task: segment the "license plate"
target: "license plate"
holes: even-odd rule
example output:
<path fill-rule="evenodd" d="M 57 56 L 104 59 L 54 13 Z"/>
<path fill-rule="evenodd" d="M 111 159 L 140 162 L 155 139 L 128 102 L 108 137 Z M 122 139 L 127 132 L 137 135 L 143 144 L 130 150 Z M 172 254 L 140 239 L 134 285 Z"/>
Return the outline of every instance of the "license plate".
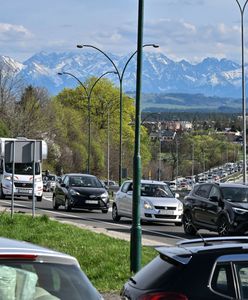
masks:
<path fill-rule="evenodd" d="M 172 210 L 160 210 L 160 214 L 167 215 L 174 215 L 174 211 Z"/>
<path fill-rule="evenodd" d="M 86 200 L 85 203 L 90 204 L 98 204 L 98 201 L 96 200 Z"/>
<path fill-rule="evenodd" d="M 24 193 L 27 194 L 25 193 L 31 194 L 32 192 L 32 190 L 24 189 L 18 189 L 18 192 L 20 193 Z"/>

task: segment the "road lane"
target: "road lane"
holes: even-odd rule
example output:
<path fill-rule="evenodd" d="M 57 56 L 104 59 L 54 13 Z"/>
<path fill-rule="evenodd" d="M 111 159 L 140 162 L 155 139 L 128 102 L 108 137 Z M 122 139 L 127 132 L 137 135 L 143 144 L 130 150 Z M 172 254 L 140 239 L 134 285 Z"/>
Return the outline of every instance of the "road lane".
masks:
<path fill-rule="evenodd" d="M 68 222 L 78 225 L 84 226 L 89 229 L 99 232 L 108 233 L 108 235 L 115 237 L 116 236 L 128 240 L 130 239 L 131 220 L 123 217 L 120 222 L 117 223 L 113 222 L 110 211 L 106 214 L 104 214 L 99 211 L 93 211 L 74 209 L 70 212 L 64 211 L 62 206 L 59 210 L 54 210 L 52 207 L 52 193 L 45 193 L 42 202 L 35 202 L 36 209 L 34 214 L 45 214 L 59 221 Z M 173 245 L 181 239 L 193 238 L 185 235 L 181 226 L 180 227 L 167 223 L 144 223 L 142 226 L 142 243 L 153 246 L 162 245 Z M 32 200 L 16 198 L 14 204 L 14 212 L 32 213 Z M 0 206 L 4 209 L 11 210 L 11 199 L 6 199 L 4 200 L 0 200 Z M 201 234 L 205 237 L 214 235 L 206 231 Z"/>

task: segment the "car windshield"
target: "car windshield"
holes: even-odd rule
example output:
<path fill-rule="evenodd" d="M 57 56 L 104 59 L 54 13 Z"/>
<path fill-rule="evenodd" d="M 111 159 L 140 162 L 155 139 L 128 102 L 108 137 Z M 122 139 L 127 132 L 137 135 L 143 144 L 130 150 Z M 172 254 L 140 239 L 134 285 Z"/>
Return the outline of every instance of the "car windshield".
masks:
<path fill-rule="evenodd" d="M 15 299 L 24 300 L 43 299 L 78 300 L 100 300 L 101 298 L 99 294 L 82 271 L 75 266 L 71 265 L 55 264 L 51 263 L 27 262 L 20 261 L 12 262 L 14 261 L 4 262 L 2 260 L 0 267 L 0 299 Z"/>
<path fill-rule="evenodd" d="M 224 199 L 231 202 L 248 202 L 248 187 L 223 187 L 221 188 L 222 194 Z"/>
<path fill-rule="evenodd" d="M 69 180 L 69 186 L 76 187 L 84 187 L 99 188 L 103 187 L 99 180 L 95 177 L 81 176 L 71 176 Z"/>
<path fill-rule="evenodd" d="M 141 186 L 141 196 L 154 197 L 161 197 L 170 198 L 174 197 L 173 194 L 168 186 L 164 184 L 148 184 L 143 183 Z"/>
<path fill-rule="evenodd" d="M 15 163 L 14 168 L 15 168 L 14 172 L 15 174 L 24 175 L 33 175 L 33 163 Z M 7 173 L 12 173 L 12 163 L 6 163 L 5 165 L 5 169 Z M 35 175 L 39 175 L 40 173 L 40 163 L 35 163 Z"/>

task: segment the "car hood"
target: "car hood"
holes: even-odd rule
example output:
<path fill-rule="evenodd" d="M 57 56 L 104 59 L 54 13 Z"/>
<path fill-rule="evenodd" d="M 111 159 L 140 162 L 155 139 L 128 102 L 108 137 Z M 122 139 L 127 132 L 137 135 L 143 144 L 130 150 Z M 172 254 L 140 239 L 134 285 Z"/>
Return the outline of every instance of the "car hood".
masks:
<path fill-rule="evenodd" d="M 147 200 L 152 203 L 152 204 L 156 206 L 159 205 L 178 205 L 182 202 L 181 201 L 173 197 L 169 198 L 161 197 L 146 197 L 142 196 L 141 199 L 142 200 L 144 201 Z"/>
<path fill-rule="evenodd" d="M 232 205 L 232 207 L 234 207 L 246 209 L 248 210 L 248 203 L 240 202 L 230 202 L 228 203 Z"/>
<path fill-rule="evenodd" d="M 105 192 L 107 192 L 106 189 L 102 188 L 83 187 L 70 187 L 69 190 L 73 190 L 77 192 L 82 195 L 95 195 L 97 196 L 103 194 Z"/>

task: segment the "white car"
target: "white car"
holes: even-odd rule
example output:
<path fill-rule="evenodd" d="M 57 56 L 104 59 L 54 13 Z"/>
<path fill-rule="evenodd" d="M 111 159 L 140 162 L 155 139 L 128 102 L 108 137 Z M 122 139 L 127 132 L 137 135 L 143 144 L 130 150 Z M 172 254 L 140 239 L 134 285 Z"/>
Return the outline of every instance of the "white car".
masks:
<path fill-rule="evenodd" d="M 180 200 L 176 199 L 174 195 L 166 183 L 159 181 L 145 180 L 141 180 L 141 184 L 140 211 L 141 220 L 145 221 L 160 222 L 168 222 L 173 223 L 176 225 L 181 226 L 183 209 L 183 205 Z M 133 195 L 132 186 L 133 184 L 131 180 L 128 180 L 123 183 L 116 195 L 112 208 L 112 216 L 113 220 L 117 222 L 123 217 L 132 218 L 132 199 Z"/>

